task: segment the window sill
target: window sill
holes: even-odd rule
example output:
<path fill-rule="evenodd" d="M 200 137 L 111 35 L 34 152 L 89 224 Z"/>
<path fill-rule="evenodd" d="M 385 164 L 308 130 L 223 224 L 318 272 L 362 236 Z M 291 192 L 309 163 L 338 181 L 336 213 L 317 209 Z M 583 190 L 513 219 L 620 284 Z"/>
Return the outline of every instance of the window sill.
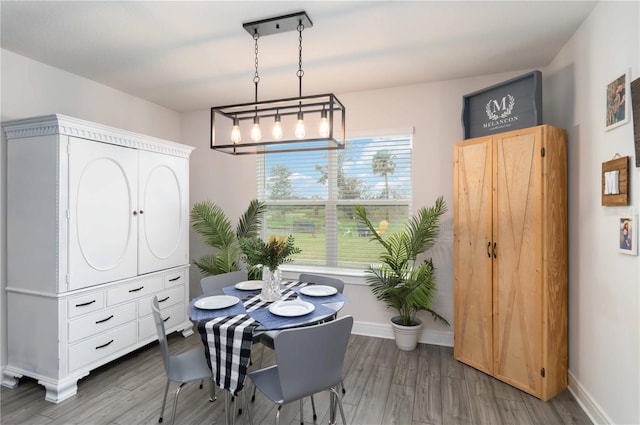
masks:
<path fill-rule="evenodd" d="M 368 285 L 365 280 L 365 270 L 342 268 L 298 265 L 292 264 L 285 264 L 280 267 L 283 273 L 283 278 L 296 279 L 302 273 L 311 273 L 329 276 L 338 278 L 344 281 L 345 284 L 356 285 Z"/>

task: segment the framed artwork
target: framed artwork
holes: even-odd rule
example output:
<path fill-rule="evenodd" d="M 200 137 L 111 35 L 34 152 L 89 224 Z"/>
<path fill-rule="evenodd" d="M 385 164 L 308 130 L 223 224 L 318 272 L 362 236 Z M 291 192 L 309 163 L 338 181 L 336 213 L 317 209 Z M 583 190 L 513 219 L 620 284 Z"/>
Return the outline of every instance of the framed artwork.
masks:
<path fill-rule="evenodd" d="M 614 80 L 607 84 L 606 91 L 606 130 L 610 130 L 625 124 L 629 122 L 630 110 L 629 103 L 630 105 L 630 72 L 628 71 L 616 76 Z"/>
<path fill-rule="evenodd" d="M 637 238 L 638 216 L 633 216 L 619 217 L 619 252 L 630 255 L 638 255 L 638 242 Z"/>
<path fill-rule="evenodd" d="M 602 206 L 624 206 L 629 205 L 629 156 L 620 157 L 617 153 L 614 159 L 602 163 L 602 182 L 601 186 L 602 192 Z"/>

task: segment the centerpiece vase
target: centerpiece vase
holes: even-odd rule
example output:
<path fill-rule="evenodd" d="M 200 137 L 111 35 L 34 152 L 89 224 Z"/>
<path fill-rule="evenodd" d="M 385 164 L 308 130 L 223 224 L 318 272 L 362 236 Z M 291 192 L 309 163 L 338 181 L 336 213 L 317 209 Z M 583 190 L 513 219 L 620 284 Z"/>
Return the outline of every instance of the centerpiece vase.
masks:
<path fill-rule="evenodd" d="M 260 297 L 261 300 L 268 301 L 276 301 L 282 299 L 282 296 L 280 288 L 282 279 L 281 274 L 279 267 L 277 267 L 273 270 L 267 266 L 263 266 L 262 280 L 263 282 Z"/>

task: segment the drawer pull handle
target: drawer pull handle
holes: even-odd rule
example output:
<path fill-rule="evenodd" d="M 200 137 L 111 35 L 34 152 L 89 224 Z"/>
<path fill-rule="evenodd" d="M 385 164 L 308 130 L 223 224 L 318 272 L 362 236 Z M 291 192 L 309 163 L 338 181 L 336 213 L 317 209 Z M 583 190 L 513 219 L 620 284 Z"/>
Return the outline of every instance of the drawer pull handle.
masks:
<path fill-rule="evenodd" d="M 128 290 L 130 291 L 127 292 L 131 293 L 139 291 L 143 289 L 145 287 L 143 286 L 140 287 L 135 289 Z"/>
<path fill-rule="evenodd" d="M 182 277 L 180 276 L 178 276 L 176 277 L 168 280 L 171 282 L 178 280 Z"/>
<path fill-rule="evenodd" d="M 168 322 L 166 321 L 170 320 L 171 316 L 166 317 L 168 318 L 163 319 L 164 322 Z"/>
<path fill-rule="evenodd" d="M 113 339 L 108 342 L 108 343 L 95 347 L 95 349 L 99 349 L 104 348 L 108 346 L 115 341 Z"/>
<path fill-rule="evenodd" d="M 168 296 L 162 299 L 163 300 L 158 300 L 159 303 L 167 301 L 170 297 L 171 296 Z"/>
<path fill-rule="evenodd" d="M 107 318 L 97 321 L 94 323 L 98 324 L 106 322 L 114 317 L 114 315 L 112 315 Z"/>
<path fill-rule="evenodd" d="M 87 306 L 96 302 L 95 298 L 94 300 L 87 302 L 79 304 L 76 304 L 76 307 L 80 307 Z"/>
<path fill-rule="evenodd" d="M 487 247 L 487 254 L 489 258 L 491 258 L 490 247 L 491 247 L 491 243 L 489 240 Z"/>

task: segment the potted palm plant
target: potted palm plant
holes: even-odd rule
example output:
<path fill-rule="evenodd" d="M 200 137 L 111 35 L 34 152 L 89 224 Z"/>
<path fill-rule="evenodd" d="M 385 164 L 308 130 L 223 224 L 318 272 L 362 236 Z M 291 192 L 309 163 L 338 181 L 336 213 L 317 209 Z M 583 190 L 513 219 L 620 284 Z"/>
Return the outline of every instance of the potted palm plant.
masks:
<path fill-rule="evenodd" d="M 432 248 L 439 234 L 440 218 L 447 210 L 443 197 L 439 197 L 433 206 L 420 208 L 415 215 L 411 217 L 403 231 L 392 233 L 383 238 L 368 219 L 366 209 L 359 205 L 355 206 L 355 212 L 360 222 L 368 228 L 372 235 L 370 240 L 378 243 L 384 248 L 379 258 L 380 263 L 368 266 L 366 280 L 376 298 L 399 313 L 391 319 L 398 348 L 409 351 L 415 349 L 422 326 L 421 322 L 416 316 L 418 311 L 424 310 L 430 313 L 434 319 L 449 326 L 448 321 L 431 308 L 436 289 L 435 268 L 431 259 L 415 264 L 418 256 Z"/>
<path fill-rule="evenodd" d="M 204 275 L 213 275 L 240 270 L 242 266 L 242 250 L 239 243 L 239 239 L 246 238 L 255 238 L 259 234 L 262 217 L 266 210 L 265 204 L 257 200 L 252 200 L 247 209 L 240 218 L 235 230 L 222 209 L 211 201 L 203 201 L 193 205 L 190 216 L 192 227 L 203 239 L 206 244 L 215 249 L 215 253 L 205 255 L 194 261 L 194 263 Z M 249 275 L 251 279 L 260 279 L 255 274 L 257 270 L 249 269 Z"/>

